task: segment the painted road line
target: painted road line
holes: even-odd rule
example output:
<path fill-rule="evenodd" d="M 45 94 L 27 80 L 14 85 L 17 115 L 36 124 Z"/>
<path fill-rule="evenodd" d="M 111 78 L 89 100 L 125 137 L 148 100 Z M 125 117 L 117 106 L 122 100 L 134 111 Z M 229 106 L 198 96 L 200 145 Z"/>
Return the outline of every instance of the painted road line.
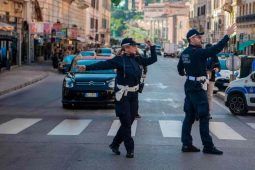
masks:
<path fill-rule="evenodd" d="M 107 136 L 114 136 L 116 135 L 118 130 L 120 127 L 120 121 L 118 120 L 114 120 L 108 133 Z M 134 121 L 131 128 L 131 136 L 132 136 L 134 137 L 136 133 L 137 125 L 137 120 L 134 120 Z"/>
<path fill-rule="evenodd" d="M 167 137 L 180 138 L 181 136 L 182 123 L 181 121 L 165 120 L 159 120 L 160 127 L 163 137 Z"/>
<path fill-rule="evenodd" d="M 43 119 L 31 118 L 16 118 L 0 125 L 0 134 L 17 134 L 27 128 L 33 125 Z"/>
<path fill-rule="evenodd" d="M 235 131 L 225 123 L 223 122 L 210 122 L 210 130 L 218 139 L 231 140 L 246 140 L 246 139 Z"/>
<path fill-rule="evenodd" d="M 213 99 L 213 102 L 217 104 L 219 106 L 226 111 L 227 111 L 227 113 L 231 114 L 230 110 L 224 105 L 217 101 L 218 100 Z"/>
<path fill-rule="evenodd" d="M 53 129 L 47 134 L 49 135 L 78 135 L 90 124 L 92 120 L 86 119 L 66 119 L 59 124 Z"/>
<path fill-rule="evenodd" d="M 255 129 L 255 123 L 247 123 L 248 125 L 254 129 Z"/>

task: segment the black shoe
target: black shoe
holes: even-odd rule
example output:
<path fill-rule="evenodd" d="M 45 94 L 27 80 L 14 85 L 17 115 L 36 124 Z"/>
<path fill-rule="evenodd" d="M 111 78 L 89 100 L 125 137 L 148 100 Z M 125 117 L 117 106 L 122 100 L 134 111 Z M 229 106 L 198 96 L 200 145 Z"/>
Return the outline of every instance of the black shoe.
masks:
<path fill-rule="evenodd" d="M 109 146 L 113 153 L 117 154 L 115 155 L 120 155 L 119 147 L 117 146 L 115 146 L 112 144 L 110 145 Z"/>
<path fill-rule="evenodd" d="M 136 118 L 140 118 L 142 117 L 138 114 L 137 113 Z"/>
<path fill-rule="evenodd" d="M 133 152 L 129 152 L 126 154 L 126 158 L 134 158 L 134 153 Z"/>
<path fill-rule="evenodd" d="M 223 153 L 223 152 L 219 150 L 215 147 L 208 148 L 204 147 L 203 149 L 203 153 L 209 154 L 222 155 Z"/>
<path fill-rule="evenodd" d="M 192 145 L 183 145 L 182 148 L 182 152 L 201 152 L 199 151 L 201 150 L 196 147 Z"/>

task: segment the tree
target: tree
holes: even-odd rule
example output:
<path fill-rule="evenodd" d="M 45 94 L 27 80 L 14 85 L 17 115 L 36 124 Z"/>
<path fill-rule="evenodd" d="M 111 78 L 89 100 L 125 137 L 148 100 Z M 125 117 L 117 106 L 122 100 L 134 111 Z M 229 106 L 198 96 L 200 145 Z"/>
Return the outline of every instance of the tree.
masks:
<path fill-rule="evenodd" d="M 122 0 L 111 0 L 114 5 L 118 6 L 119 4 Z"/>

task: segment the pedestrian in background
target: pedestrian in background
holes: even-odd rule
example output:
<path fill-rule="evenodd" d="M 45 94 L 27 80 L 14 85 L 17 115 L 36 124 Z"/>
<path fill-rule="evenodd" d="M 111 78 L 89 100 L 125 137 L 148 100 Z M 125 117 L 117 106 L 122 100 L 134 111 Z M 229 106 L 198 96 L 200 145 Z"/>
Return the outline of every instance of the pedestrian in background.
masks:
<path fill-rule="evenodd" d="M 207 60 L 207 75 L 209 80 L 207 92 L 208 99 L 209 105 L 209 110 L 211 113 L 212 107 L 213 93 L 215 84 L 216 74 L 216 73 L 220 72 L 221 67 L 220 66 L 219 60 L 217 56 L 212 56 L 214 57 L 208 57 Z M 212 47 L 212 44 L 206 44 L 205 48 L 207 49 L 208 48 Z"/>
<path fill-rule="evenodd" d="M 200 149 L 194 146 L 193 143 L 191 133 L 192 124 L 193 124 L 195 120 L 199 120 L 200 126 L 199 124 L 201 140 L 204 146 L 203 151 L 204 153 L 221 155 L 223 152 L 217 149 L 214 145 L 211 137 L 209 131 L 209 121 L 210 117 L 209 112 L 209 107 L 207 93 L 207 67 L 207 58 L 212 57 L 216 57 L 216 54 L 223 50 L 223 49 L 227 44 L 230 38 L 230 35 L 234 33 L 236 29 L 236 25 L 234 24 L 226 30 L 227 34 L 224 38 L 215 45 L 209 48 L 205 49 L 202 48 L 202 37 L 203 33 L 201 33 L 194 29 L 191 29 L 187 34 L 187 38 L 189 45 L 181 54 L 177 68 L 180 75 L 182 76 L 186 75 L 187 78 L 184 86 L 185 92 L 185 100 L 184 107 L 185 117 L 183 122 L 182 131 L 182 135 L 181 139 L 183 144 L 182 148 L 182 152 L 200 152 Z"/>
<path fill-rule="evenodd" d="M 134 158 L 134 143 L 133 139 L 131 135 L 131 127 L 133 122 L 135 118 L 138 107 L 138 95 L 139 85 L 142 74 L 140 64 L 145 66 L 153 64 L 157 61 L 157 57 L 155 47 L 152 43 L 148 41 L 147 43 L 150 47 L 151 51 L 151 58 L 146 58 L 136 57 L 137 47 L 138 44 L 131 38 L 126 38 L 122 41 L 121 45 L 124 50 L 121 54 L 109 60 L 98 62 L 98 63 L 86 66 L 81 66 L 80 71 L 92 70 L 117 69 L 116 83 L 115 90 L 116 98 L 115 109 L 116 113 L 120 120 L 121 124 L 119 129 L 110 146 L 111 150 L 118 155 L 120 154 L 119 147 L 123 141 L 127 152 L 126 157 L 129 158 Z"/>

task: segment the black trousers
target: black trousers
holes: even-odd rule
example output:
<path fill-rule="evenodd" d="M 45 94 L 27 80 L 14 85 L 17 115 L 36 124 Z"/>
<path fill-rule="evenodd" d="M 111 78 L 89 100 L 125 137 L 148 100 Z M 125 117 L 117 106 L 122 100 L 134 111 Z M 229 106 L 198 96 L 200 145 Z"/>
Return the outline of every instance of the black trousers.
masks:
<path fill-rule="evenodd" d="M 136 115 L 138 107 L 138 92 L 128 92 L 128 95 L 122 97 L 121 101 L 116 101 L 116 105 L 115 107 L 116 113 L 120 120 L 121 125 L 116 135 L 113 140 L 112 144 L 116 146 L 119 146 L 123 141 L 127 152 L 133 152 L 134 150 L 134 143 L 133 139 L 131 135 L 131 127 Z"/>
<path fill-rule="evenodd" d="M 181 138 L 183 145 L 191 145 L 192 143 L 192 139 L 191 132 L 192 126 L 195 120 L 199 120 L 200 126 L 199 124 L 201 140 L 204 146 L 205 147 L 210 148 L 214 146 L 209 130 L 209 121 L 210 117 L 209 112 L 209 107 L 207 95 L 206 91 L 205 91 L 201 88 L 196 87 L 196 89 L 194 90 L 190 90 L 189 85 L 193 85 L 186 82 L 185 87 L 185 94 L 186 94 L 184 106 L 185 117 L 183 122 L 182 131 L 182 136 Z"/>

